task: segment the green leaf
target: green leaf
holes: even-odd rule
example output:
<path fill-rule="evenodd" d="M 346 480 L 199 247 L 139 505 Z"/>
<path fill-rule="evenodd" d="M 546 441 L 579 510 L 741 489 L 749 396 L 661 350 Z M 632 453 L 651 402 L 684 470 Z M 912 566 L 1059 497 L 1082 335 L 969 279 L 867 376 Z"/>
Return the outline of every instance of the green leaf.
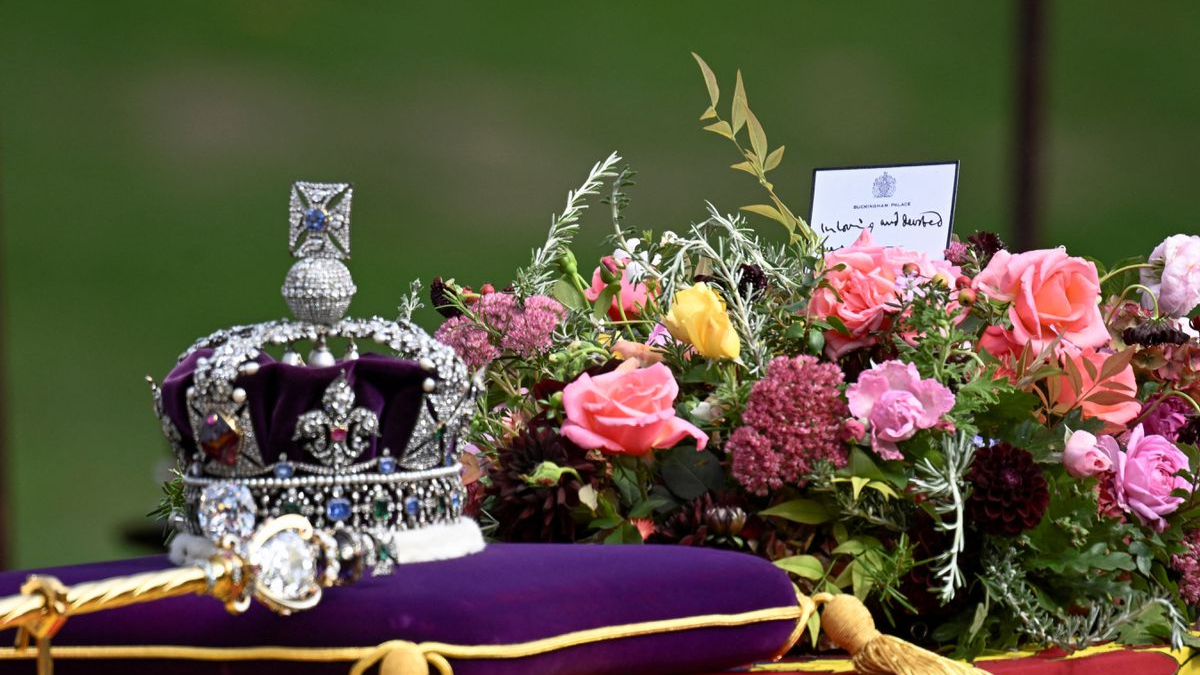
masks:
<path fill-rule="evenodd" d="M 774 506 L 760 512 L 759 516 L 770 516 L 777 517 L 794 522 L 811 525 L 821 524 L 832 520 L 833 515 L 825 505 L 818 501 L 809 499 L 794 499 Z"/>
<path fill-rule="evenodd" d="M 786 219 L 779 211 L 772 206 L 763 204 L 758 204 L 740 207 L 741 210 L 761 215 L 786 224 Z"/>
<path fill-rule="evenodd" d="M 1069 547 L 1056 549 L 1053 553 L 1035 557 L 1028 562 L 1031 568 L 1045 568 L 1059 574 L 1069 573 L 1083 575 L 1095 570 L 1106 571 L 1124 570 L 1131 571 L 1136 568 L 1134 560 L 1126 551 L 1108 551 L 1108 544 L 1104 542 L 1097 542 L 1088 548 L 1082 551 Z"/>
<path fill-rule="evenodd" d="M 672 506 L 675 504 L 669 499 L 652 496 L 651 497 L 638 503 L 629 511 L 629 518 L 644 518 L 649 517 L 655 512 L 666 506 Z"/>
<path fill-rule="evenodd" d="M 754 113 L 747 108 L 746 112 L 747 116 L 746 120 L 752 147 L 760 162 L 765 163 L 768 148 L 766 135 L 764 130 Z"/>
<path fill-rule="evenodd" d="M 618 289 L 611 286 L 606 286 L 601 292 L 593 304 L 592 309 L 593 317 L 597 320 L 603 320 L 607 315 Z"/>
<path fill-rule="evenodd" d="M 764 163 L 764 171 L 770 171 L 777 167 L 781 162 L 784 152 L 785 146 L 780 146 L 768 154 Z"/>
<path fill-rule="evenodd" d="M 811 642 L 811 646 L 814 651 L 817 649 L 820 637 L 821 621 L 819 612 L 813 612 L 810 616 L 807 625 L 807 629 L 809 633 Z"/>
<path fill-rule="evenodd" d="M 866 551 L 866 545 L 860 540 L 856 538 L 842 543 L 831 552 L 835 555 L 843 554 L 854 556 L 860 555 Z"/>
<path fill-rule="evenodd" d="M 641 491 L 636 467 L 632 466 L 632 462 L 638 462 L 638 458 L 617 458 L 613 463 L 613 482 L 617 488 L 623 504 L 632 505 L 641 499 Z"/>
<path fill-rule="evenodd" d="M 623 522 L 611 533 L 602 542 L 606 544 L 642 544 L 643 540 L 639 531 L 635 526 L 627 522 Z"/>
<path fill-rule="evenodd" d="M 818 581 L 825 577 L 825 572 L 819 560 L 813 556 L 809 555 L 799 555 L 775 560 L 773 564 L 776 566 L 800 577 L 814 581 Z"/>
<path fill-rule="evenodd" d="M 705 61 L 696 52 L 691 53 L 701 70 L 710 99 L 711 106 L 715 107 L 719 100 L 719 89 L 715 75 Z"/>
<path fill-rule="evenodd" d="M 665 452 L 660 471 L 664 483 L 673 494 L 684 500 L 696 499 L 706 492 L 719 490 L 723 485 L 725 476 L 718 457 L 708 450 L 698 451 L 692 446 L 681 446 Z"/>
<path fill-rule="evenodd" d="M 584 310 L 588 307 L 586 299 L 580 291 L 566 278 L 559 278 L 555 283 L 551 291 L 551 296 L 570 309 L 580 311 Z"/>
<path fill-rule="evenodd" d="M 842 320 L 835 316 L 831 315 L 824 318 L 834 330 L 844 335 L 851 335 L 851 333 Z"/>
<path fill-rule="evenodd" d="M 732 140 L 734 137 L 734 132 L 732 131 L 728 122 L 723 120 L 704 127 L 704 130 L 710 131 L 716 133 Z"/>
<path fill-rule="evenodd" d="M 740 131 L 746 120 L 748 110 L 748 104 L 740 69 L 737 71 L 735 88 L 732 105 L 731 117 L 732 123 L 732 133 L 735 134 Z"/>

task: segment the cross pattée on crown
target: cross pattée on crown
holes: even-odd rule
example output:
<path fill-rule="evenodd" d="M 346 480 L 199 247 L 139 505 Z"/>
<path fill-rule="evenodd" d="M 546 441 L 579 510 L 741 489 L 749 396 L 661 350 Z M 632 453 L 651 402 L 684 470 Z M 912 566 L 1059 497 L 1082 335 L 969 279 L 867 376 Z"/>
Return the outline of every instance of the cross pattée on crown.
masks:
<path fill-rule="evenodd" d="M 350 258 L 350 218 L 353 187 L 348 183 L 325 183 L 295 182 L 292 186 L 289 211 L 289 250 L 297 258 L 323 258 L 346 259 Z"/>

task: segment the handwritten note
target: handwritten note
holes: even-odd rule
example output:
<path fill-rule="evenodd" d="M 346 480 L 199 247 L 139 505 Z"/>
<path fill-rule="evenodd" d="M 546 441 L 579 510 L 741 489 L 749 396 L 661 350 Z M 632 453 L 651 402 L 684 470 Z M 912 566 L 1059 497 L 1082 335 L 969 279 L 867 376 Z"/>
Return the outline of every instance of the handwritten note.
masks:
<path fill-rule="evenodd" d="M 825 240 L 826 250 L 835 250 L 851 245 L 864 230 L 869 230 L 876 244 L 902 247 L 922 252 L 935 259 L 941 259 L 950 240 L 957 186 L 959 162 L 929 164 L 823 169 L 814 170 L 810 224 L 820 238 Z"/>

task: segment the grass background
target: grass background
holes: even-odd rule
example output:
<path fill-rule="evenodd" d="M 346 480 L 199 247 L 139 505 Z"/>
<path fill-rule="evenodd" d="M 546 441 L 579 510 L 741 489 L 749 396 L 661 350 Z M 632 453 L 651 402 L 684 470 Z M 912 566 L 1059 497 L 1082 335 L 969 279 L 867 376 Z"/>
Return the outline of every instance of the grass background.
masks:
<path fill-rule="evenodd" d="M 181 349 L 217 327 L 278 317 L 287 311 L 277 292 L 289 264 L 285 240 L 287 189 L 293 179 L 355 181 L 353 272 L 360 290 L 352 313 L 392 315 L 410 279 L 446 275 L 471 284 L 506 283 L 592 162 L 618 149 L 640 172 L 628 218 L 637 227 L 676 228 L 703 217 L 705 199 L 727 211 L 762 200 L 751 178 L 726 168 L 737 159 L 727 141 L 698 130 L 707 95 L 689 51 L 701 52 L 720 77 L 727 102 L 738 66 L 772 144 L 787 144 L 775 186 L 798 213 L 807 213 L 812 167 L 958 159 L 962 164 L 956 222 L 958 231 L 1009 226 L 1015 3 L 1006 1 L 673 3 L 324 3 L 311 0 L 74 3 L 0 1 L 0 196 L 5 216 L 0 274 L 8 381 L 10 466 L 3 496 L 12 507 L 13 566 L 31 566 L 117 557 L 138 552 L 120 532 L 141 522 L 158 498 L 156 467 L 167 455 L 142 377 L 164 375 Z M 1109 259 L 1145 252 L 1170 232 L 1194 232 L 1200 98 L 1196 83 L 1200 5 L 1186 0 L 1150 4 L 1058 0 L 1049 9 L 1046 243 Z M 584 250 L 595 252 L 606 227 L 597 219 L 583 233 Z"/>

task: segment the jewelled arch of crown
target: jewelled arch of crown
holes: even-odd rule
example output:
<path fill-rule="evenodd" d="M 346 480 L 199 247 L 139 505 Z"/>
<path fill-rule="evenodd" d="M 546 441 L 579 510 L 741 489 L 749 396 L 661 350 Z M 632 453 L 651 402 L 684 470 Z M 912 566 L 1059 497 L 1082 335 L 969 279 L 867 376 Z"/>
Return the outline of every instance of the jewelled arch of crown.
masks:
<path fill-rule="evenodd" d="M 356 289 L 342 260 L 350 257 L 350 210 L 353 191 L 351 184 L 293 183 L 289 212 L 289 249 L 298 260 L 289 271 L 281 291 L 297 320 L 280 320 L 219 330 L 197 341 L 180 356 L 180 362 L 202 349 L 212 352 L 196 360 L 192 386 L 186 392 L 189 426 L 198 448 L 189 451 L 163 406 L 161 390 L 154 386 L 155 409 L 181 466 L 189 513 L 173 522 L 177 530 L 215 540 L 248 538 L 260 520 L 298 512 L 344 545 L 371 553 L 367 562 L 378 574 L 389 571 L 393 563 L 455 557 L 482 549 L 483 543 L 477 524 L 461 515 L 465 496 L 455 443 L 482 387 L 452 350 L 409 322 L 342 317 Z M 318 368 L 338 363 L 327 345 L 331 337 L 349 341 L 345 361 L 358 359 L 357 343 L 371 341 L 399 358 L 414 361 L 426 372 L 417 422 L 404 448 L 385 448 L 371 460 L 362 457 L 381 429 L 377 414 L 357 404 L 344 370 L 328 385 L 318 406 L 298 417 L 292 436 L 317 463 L 303 462 L 283 456 L 270 465 L 264 461 L 250 416 L 246 391 L 234 384 L 240 375 L 254 375 L 260 367 L 257 360 L 268 346 L 285 349 L 281 362 L 303 368 L 297 345 L 313 344 L 307 363 Z"/>

